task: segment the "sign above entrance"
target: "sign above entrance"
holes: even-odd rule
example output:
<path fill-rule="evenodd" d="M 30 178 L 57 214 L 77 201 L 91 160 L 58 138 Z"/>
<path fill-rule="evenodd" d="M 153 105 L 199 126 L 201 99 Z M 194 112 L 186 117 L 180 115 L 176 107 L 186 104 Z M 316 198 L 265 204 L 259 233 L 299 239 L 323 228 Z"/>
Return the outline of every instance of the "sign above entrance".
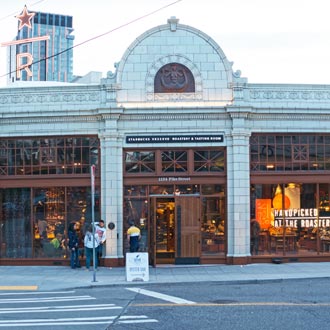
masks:
<path fill-rule="evenodd" d="M 201 143 L 224 142 L 224 134 L 212 135 L 195 135 L 147 135 L 139 136 L 141 135 L 131 136 L 126 136 L 126 143 L 193 143 Z"/>

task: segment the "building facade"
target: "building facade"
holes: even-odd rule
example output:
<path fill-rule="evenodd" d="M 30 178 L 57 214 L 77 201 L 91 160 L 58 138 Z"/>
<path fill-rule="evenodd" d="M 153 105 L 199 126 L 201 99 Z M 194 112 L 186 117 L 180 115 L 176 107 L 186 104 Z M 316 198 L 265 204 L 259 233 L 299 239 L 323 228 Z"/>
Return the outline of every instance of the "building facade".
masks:
<path fill-rule="evenodd" d="M 107 265 L 123 265 L 128 247 L 126 232 L 129 220 L 133 220 L 141 229 L 140 251 L 148 251 L 151 265 L 166 263 L 180 264 L 211 263 L 244 264 L 253 262 L 290 261 L 330 261 L 329 245 L 330 213 L 329 199 L 330 179 L 330 86 L 318 85 L 251 84 L 236 71 L 216 42 L 206 34 L 192 27 L 180 24 L 176 18 L 170 18 L 166 24 L 150 29 L 140 36 L 128 47 L 114 73 L 110 72 L 97 84 L 59 84 L 51 86 L 15 85 L 0 90 L 0 200 L 2 207 L 0 214 L 1 242 L 0 263 L 66 264 L 67 254 L 65 247 L 54 249 L 54 239 L 66 237 L 68 224 L 74 220 L 87 225 L 91 220 L 91 166 L 95 165 L 95 217 L 106 220 L 107 236 L 103 262 Z"/>
<path fill-rule="evenodd" d="M 18 20 L 18 32 L 15 39 L 16 43 L 11 43 L 8 47 L 8 83 L 12 83 L 16 81 L 48 81 L 71 82 L 73 79 L 73 46 L 74 36 L 72 35 L 73 29 L 73 17 L 69 16 L 39 12 L 29 12 L 26 7 L 21 14 L 17 16 Z"/>

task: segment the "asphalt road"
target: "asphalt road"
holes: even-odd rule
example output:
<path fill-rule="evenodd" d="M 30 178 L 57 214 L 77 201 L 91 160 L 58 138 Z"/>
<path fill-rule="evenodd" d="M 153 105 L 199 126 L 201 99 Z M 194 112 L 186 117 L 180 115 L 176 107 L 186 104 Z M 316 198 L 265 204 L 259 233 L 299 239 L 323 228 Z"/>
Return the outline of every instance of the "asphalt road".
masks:
<path fill-rule="evenodd" d="M 197 330 L 219 330 L 255 330 L 288 329 L 292 330 L 329 329 L 330 319 L 330 280 L 322 279 L 296 280 L 275 281 L 259 284 L 253 283 L 247 284 L 226 284 L 222 283 L 170 284 L 144 285 L 95 288 L 56 292 L 0 292 L 0 329 L 55 329 L 104 330 L 108 329 L 125 330 L 135 329 L 154 330 L 182 329 Z"/>

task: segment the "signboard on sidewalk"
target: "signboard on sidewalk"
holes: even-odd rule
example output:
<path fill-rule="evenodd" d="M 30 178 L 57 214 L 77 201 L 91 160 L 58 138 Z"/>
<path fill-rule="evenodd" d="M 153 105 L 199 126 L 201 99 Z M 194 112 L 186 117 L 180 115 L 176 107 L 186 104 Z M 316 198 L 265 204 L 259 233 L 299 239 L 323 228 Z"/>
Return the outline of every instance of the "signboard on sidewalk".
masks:
<path fill-rule="evenodd" d="M 135 252 L 137 253 L 126 253 L 126 280 L 129 281 L 149 281 L 149 262 L 148 253 L 141 253 Z"/>

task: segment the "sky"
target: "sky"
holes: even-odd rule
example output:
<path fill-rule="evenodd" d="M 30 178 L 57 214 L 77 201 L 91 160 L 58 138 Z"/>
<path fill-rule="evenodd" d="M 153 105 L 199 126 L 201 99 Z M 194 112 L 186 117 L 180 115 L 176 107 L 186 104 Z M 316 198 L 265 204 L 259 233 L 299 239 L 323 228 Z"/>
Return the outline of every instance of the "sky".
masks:
<path fill-rule="evenodd" d="M 250 83 L 316 84 L 330 84 L 330 31 L 329 14 L 330 0 L 168 0 L 0 0 L 0 43 L 12 40 L 17 34 L 17 15 L 21 13 L 26 4 L 29 11 L 38 11 L 73 16 L 74 45 L 83 44 L 74 48 L 74 63 L 73 74 L 82 76 L 91 71 L 101 71 L 104 77 L 108 71 L 115 71 L 114 63 L 120 61 L 126 50 L 134 40 L 146 31 L 156 26 L 166 24 L 169 17 L 174 16 L 179 19 L 179 23 L 197 28 L 211 37 L 220 47 L 229 61 L 233 62 L 233 71 L 240 70 L 242 77 L 246 77 Z M 6 47 L 0 47 L 0 86 L 4 86 L 7 80 L 3 76 L 7 73 L 6 56 Z M 100 35 L 100 37 L 88 42 L 84 42 Z"/>

